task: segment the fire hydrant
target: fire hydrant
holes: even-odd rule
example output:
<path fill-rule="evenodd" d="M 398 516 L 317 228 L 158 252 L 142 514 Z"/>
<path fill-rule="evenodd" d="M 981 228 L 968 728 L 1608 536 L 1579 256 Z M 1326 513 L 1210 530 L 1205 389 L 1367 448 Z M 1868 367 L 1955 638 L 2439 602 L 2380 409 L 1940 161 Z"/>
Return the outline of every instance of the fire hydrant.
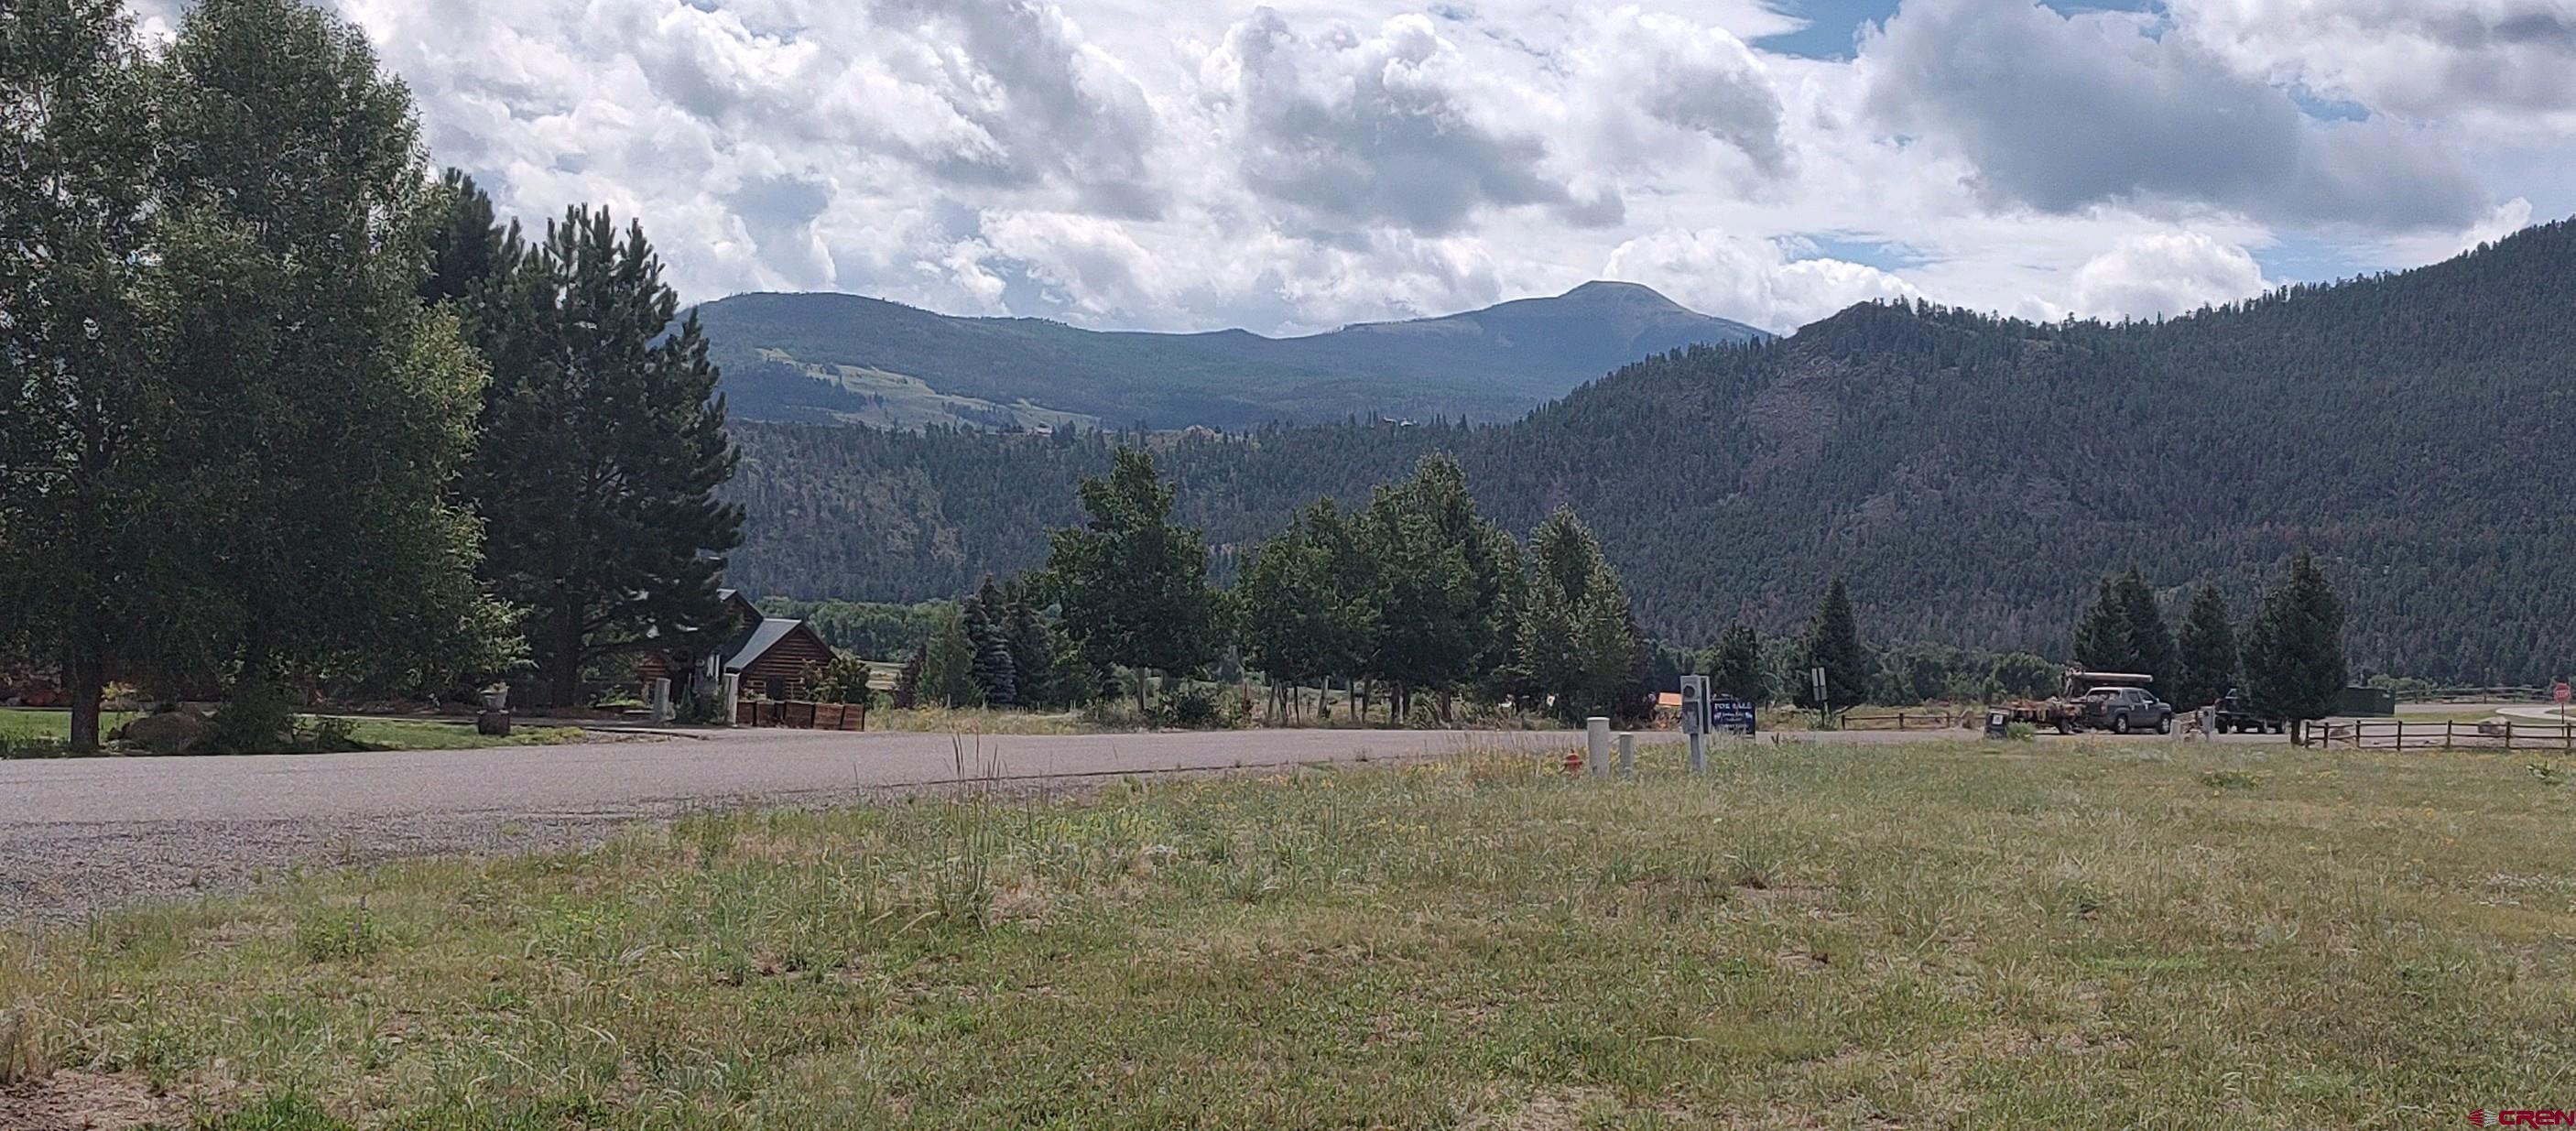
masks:
<path fill-rule="evenodd" d="M 1580 751 L 1570 751 L 1564 756 L 1563 763 L 1564 772 L 1570 775 L 1580 774 L 1583 768 L 1584 756 Z"/>

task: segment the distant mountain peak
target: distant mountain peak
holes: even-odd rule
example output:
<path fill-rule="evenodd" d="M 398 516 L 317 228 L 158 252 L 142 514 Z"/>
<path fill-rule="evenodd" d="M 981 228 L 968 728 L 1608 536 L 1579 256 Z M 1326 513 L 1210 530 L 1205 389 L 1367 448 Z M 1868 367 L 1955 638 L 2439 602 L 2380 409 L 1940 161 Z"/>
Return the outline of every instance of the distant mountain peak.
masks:
<path fill-rule="evenodd" d="M 1565 299 L 1612 300 L 1630 302 L 1648 302 L 1683 309 L 1678 303 L 1649 286 L 1635 282 L 1606 280 L 1592 280 L 1576 286 L 1559 297 Z"/>

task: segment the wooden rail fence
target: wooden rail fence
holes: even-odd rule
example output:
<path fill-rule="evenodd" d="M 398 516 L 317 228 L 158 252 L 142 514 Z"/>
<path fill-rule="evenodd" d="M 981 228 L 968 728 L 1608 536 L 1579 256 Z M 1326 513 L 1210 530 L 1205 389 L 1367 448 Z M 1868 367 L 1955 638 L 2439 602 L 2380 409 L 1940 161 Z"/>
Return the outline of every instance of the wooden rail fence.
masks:
<path fill-rule="evenodd" d="M 1971 715 L 1981 721 L 1983 712 L 1951 712 L 1931 710 L 1870 714 L 1847 713 L 1837 716 L 1838 728 L 1849 730 L 1890 730 L 1894 731 L 1950 729 L 1968 725 Z"/>
<path fill-rule="evenodd" d="M 2554 751 L 2576 756 L 2576 724 L 2513 720 L 2508 719 L 2476 722 L 2410 722 L 2391 718 L 2310 724 L 2311 731 L 2325 747 L 2397 750 L 2476 749 Z"/>

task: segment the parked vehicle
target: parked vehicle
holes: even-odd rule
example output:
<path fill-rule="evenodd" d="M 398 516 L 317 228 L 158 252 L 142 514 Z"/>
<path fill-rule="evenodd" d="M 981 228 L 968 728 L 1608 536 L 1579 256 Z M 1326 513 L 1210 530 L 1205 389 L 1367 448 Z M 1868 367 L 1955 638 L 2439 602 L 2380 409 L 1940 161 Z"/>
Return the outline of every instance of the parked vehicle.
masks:
<path fill-rule="evenodd" d="M 2239 694 L 2232 691 L 2217 703 L 2215 728 L 2218 733 L 2286 733 L 2287 725 L 2284 720 L 2266 718 L 2253 713 Z"/>
<path fill-rule="evenodd" d="M 2152 730 L 2158 734 L 2170 734 L 2172 727 L 2174 708 L 2141 687 L 2097 687 L 2077 700 L 2081 724 L 2088 729 L 2108 730 L 2116 734 L 2126 734 L 2141 730 Z"/>
<path fill-rule="evenodd" d="M 2162 735 L 2171 731 L 2174 709 L 2144 689 L 2152 677 L 2134 673 L 2099 672 L 2071 669 L 2066 673 L 2062 695 L 2045 701 L 2013 701 L 2002 706 L 2010 721 L 2055 728 L 2061 735 L 2097 729 L 2123 734 L 2146 729 Z"/>

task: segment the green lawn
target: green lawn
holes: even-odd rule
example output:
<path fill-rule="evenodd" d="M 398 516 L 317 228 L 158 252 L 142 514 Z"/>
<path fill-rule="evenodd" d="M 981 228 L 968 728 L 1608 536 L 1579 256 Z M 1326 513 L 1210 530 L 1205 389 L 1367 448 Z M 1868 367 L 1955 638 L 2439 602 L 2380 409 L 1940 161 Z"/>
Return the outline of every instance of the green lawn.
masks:
<path fill-rule="evenodd" d="M 379 750 L 434 750 L 553 744 L 580 740 L 584 732 L 576 728 L 518 728 L 506 739 L 479 734 L 470 721 L 359 718 L 354 721 L 353 736 L 359 741 Z M 0 708 L 0 741 L 63 741 L 68 739 L 69 713 L 58 710 Z M 102 729 L 110 732 L 133 717 L 130 713 L 110 712 L 103 716 Z"/>
<path fill-rule="evenodd" d="M 2284 748 L 2081 741 L 1872 747 L 1748 744 L 1702 781 L 1676 776 L 1659 748 L 1642 783 L 1568 780 L 1539 758 L 1499 756 L 1270 778 L 1122 784 L 1088 796 L 702 816 L 582 854 L 419 862 L 302 877 L 261 896 L 120 914 L 70 934 L 17 936 L 0 956 L 0 992 L 64 1087 L 161 1089 L 167 1122 L 235 1128 L 1623 1128 L 2416 1127 L 2456 1125 L 2474 1107 L 2570 1105 L 2576 1056 L 2576 772 L 2524 757 L 2306 753 Z"/>

